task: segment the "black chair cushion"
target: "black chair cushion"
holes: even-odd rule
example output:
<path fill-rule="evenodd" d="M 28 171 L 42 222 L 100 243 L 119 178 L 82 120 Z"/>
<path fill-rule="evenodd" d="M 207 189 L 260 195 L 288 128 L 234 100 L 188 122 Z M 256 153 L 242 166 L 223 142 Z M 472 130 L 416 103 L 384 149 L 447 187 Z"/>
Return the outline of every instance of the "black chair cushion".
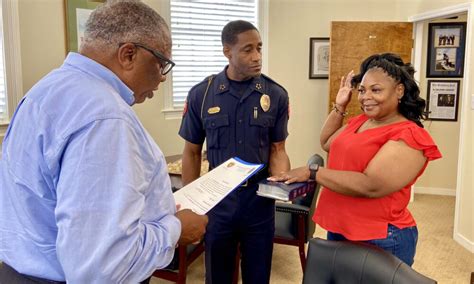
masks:
<path fill-rule="evenodd" d="M 305 271 L 303 284 L 335 283 L 347 284 L 356 283 L 385 283 L 402 284 L 417 283 L 421 284 L 428 283 L 436 283 L 436 281 L 422 275 L 417 272 L 393 255 L 374 246 L 361 243 L 328 241 L 317 238 L 309 240 L 308 260 Z"/>
<path fill-rule="evenodd" d="M 276 202 L 275 223 L 275 236 L 281 237 L 289 239 L 297 239 L 298 227 L 298 214 L 302 214 L 305 219 L 305 224 L 306 224 L 310 209 L 304 206 L 288 203 Z"/>

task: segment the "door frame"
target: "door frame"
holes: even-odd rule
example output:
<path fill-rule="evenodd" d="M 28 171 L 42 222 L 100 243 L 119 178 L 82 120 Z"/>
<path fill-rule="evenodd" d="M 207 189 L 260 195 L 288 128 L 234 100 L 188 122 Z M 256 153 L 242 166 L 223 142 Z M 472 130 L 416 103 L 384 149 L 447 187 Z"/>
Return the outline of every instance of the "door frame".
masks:
<path fill-rule="evenodd" d="M 469 62 L 472 62 L 473 54 L 471 54 L 471 47 L 473 43 L 473 34 L 472 27 L 474 27 L 474 18 L 472 13 L 474 10 L 474 3 L 465 3 L 429 11 L 409 17 L 408 21 L 414 23 L 414 39 L 413 62 L 416 70 L 421 70 L 422 41 L 423 35 L 422 21 L 443 17 L 466 12 L 467 16 L 466 44 L 465 51 L 463 84 L 462 93 L 462 107 L 460 113 L 460 133 L 458 149 L 458 166 L 456 182 L 456 195 L 453 239 L 469 251 L 474 253 L 474 243 L 459 233 L 460 200 L 464 174 L 469 171 L 464 166 L 463 160 L 465 153 L 464 148 L 467 141 L 468 125 L 466 121 L 469 116 L 471 105 L 471 99 L 474 109 L 474 95 L 471 95 L 469 91 L 473 83 L 469 82 L 470 74 L 474 69 Z M 420 80 L 419 72 L 415 74 L 415 80 Z"/>

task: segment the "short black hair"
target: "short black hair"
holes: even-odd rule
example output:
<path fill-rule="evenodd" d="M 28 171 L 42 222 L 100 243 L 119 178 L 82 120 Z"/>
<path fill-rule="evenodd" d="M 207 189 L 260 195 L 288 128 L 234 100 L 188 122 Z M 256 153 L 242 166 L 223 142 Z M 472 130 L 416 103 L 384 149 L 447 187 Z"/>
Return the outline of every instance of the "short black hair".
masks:
<path fill-rule="evenodd" d="M 229 45 L 234 45 L 237 41 L 237 36 L 241 33 L 251 30 L 255 30 L 258 31 L 256 27 L 251 23 L 243 20 L 237 20 L 229 22 L 225 25 L 222 31 L 221 35 L 221 39 L 222 45 L 228 44 Z"/>
<path fill-rule="evenodd" d="M 399 103 L 398 110 L 404 117 L 414 122 L 419 126 L 423 128 L 423 124 L 421 123 L 421 119 L 426 119 L 426 114 L 425 109 L 426 103 L 424 99 L 420 97 L 420 90 L 414 78 L 415 71 L 413 67 L 410 63 L 404 63 L 399 55 L 391 53 L 385 53 L 381 54 L 375 54 L 365 59 L 360 66 L 360 73 L 352 78 L 352 86 L 359 84 L 367 71 L 374 68 L 380 68 L 389 76 L 393 78 L 398 83 L 403 84 L 405 88 L 404 95 Z"/>

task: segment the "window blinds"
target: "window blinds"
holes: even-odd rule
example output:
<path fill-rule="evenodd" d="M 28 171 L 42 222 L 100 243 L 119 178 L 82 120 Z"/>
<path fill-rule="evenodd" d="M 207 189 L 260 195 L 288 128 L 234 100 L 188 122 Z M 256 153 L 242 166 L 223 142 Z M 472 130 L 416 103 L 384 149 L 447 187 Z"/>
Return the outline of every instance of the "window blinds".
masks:
<path fill-rule="evenodd" d="M 173 43 L 172 52 L 172 59 L 176 64 L 172 72 L 173 108 L 182 108 L 189 90 L 196 84 L 200 82 L 208 75 L 219 73 L 227 64 L 227 60 L 222 53 L 221 34 L 222 29 L 227 22 L 235 20 L 245 20 L 251 22 L 257 27 L 258 11 L 258 0 L 237 0 L 215 1 L 183 0 L 170 0 L 171 18 L 171 31 Z"/>

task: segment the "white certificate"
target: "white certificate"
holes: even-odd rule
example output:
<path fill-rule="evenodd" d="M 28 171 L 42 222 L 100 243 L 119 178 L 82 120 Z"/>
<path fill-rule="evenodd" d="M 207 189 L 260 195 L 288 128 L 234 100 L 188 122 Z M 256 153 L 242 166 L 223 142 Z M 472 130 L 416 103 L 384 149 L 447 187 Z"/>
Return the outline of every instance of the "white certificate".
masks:
<path fill-rule="evenodd" d="M 198 214 L 205 214 L 222 200 L 233 190 L 243 183 L 254 174 L 260 170 L 263 166 L 262 164 L 252 164 L 236 158 L 231 158 L 211 171 L 175 192 L 174 196 L 176 204 L 180 205 L 180 209 L 190 209 Z"/>

